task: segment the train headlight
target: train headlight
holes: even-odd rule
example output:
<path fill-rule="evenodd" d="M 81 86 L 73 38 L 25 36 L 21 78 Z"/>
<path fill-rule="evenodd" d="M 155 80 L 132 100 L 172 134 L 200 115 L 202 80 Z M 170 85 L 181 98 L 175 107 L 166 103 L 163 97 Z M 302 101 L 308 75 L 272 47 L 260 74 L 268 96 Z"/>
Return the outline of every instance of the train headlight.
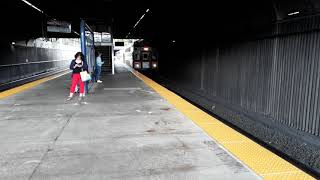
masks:
<path fill-rule="evenodd" d="M 153 64 L 152 62 L 152 67 L 155 68 L 157 68 L 157 63 L 155 61 Z"/>
<path fill-rule="evenodd" d="M 141 67 L 140 63 L 134 63 L 134 68 L 139 69 Z"/>
<path fill-rule="evenodd" d="M 149 51 L 149 48 L 148 47 L 144 47 L 143 50 L 145 51 Z"/>

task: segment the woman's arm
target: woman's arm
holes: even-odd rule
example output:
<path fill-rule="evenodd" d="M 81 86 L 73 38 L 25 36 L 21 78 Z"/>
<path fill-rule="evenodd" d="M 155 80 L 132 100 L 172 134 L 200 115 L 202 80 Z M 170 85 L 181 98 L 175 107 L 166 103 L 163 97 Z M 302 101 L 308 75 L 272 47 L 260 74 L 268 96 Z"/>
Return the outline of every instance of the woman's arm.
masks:
<path fill-rule="evenodd" d="M 75 64 L 75 60 L 72 60 L 70 64 L 70 69 L 73 70 L 74 70 L 76 62 Z"/>

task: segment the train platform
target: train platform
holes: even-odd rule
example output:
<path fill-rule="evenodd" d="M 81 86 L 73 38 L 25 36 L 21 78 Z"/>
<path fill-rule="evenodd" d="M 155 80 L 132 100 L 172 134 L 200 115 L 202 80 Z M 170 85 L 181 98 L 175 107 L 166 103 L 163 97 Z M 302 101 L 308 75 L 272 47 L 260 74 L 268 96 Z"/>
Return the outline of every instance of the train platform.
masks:
<path fill-rule="evenodd" d="M 241 179 L 245 180 L 256 179 L 313 179 L 309 175 L 225 125 L 163 87 L 137 72 L 131 72 L 125 65 L 117 64 L 115 75 L 107 75 L 102 78 L 103 83 L 92 86 L 90 92 L 83 101 L 79 102 L 76 97 L 70 101 L 65 101 L 67 96 L 70 83 L 70 74 L 57 75 L 37 81 L 0 93 L 0 179 L 24 179 L 29 180 L 72 179 L 76 180 L 101 179 L 179 179 L 183 180 L 206 179 Z"/>

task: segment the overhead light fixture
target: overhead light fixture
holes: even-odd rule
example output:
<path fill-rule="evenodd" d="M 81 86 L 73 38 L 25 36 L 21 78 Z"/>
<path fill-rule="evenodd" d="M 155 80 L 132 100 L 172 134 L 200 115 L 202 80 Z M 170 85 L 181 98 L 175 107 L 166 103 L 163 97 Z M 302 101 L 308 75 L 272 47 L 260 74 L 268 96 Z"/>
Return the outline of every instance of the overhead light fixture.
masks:
<path fill-rule="evenodd" d="M 139 23 L 144 17 L 146 14 L 147 13 L 151 10 L 149 9 L 146 10 L 146 11 L 140 18 L 136 23 L 129 33 L 128 33 L 126 37 L 127 39 L 129 35 L 130 35 L 132 30 L 136 28 L 136 27 Z"/>
<path fill-rule="evenodd" d="M 301 13 L 298 11 L 294 12 L 287 14 L 290 16 L 295 15 Z"/>
<path fill-rule="evenodd" d="M 22 0 L 23 2 L 35 9 L 42 13 L 44 12 L 38 8 L 26 0 Z"/>
<path fill-rule="evenodd" d="M 173 40 L 172 42 L 175 43 L 177 41 Z"/>
<path fill-rule="evenodd" d="M 133 28 L 135 28 L 144 17 L 145 15 L 144 13 L 141 18 L 137 21 Z"/>

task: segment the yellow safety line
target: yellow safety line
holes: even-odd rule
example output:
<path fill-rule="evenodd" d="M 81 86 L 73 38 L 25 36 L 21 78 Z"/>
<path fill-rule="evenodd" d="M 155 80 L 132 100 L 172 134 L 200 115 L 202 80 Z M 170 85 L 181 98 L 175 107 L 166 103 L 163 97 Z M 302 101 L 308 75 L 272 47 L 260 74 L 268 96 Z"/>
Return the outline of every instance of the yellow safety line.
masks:
<path fill-rule="evenodd" d="M 0 93 L 0 100 L 8 97 L 13 95 L 24 91 L 34 87 L 38 85 L 48 81 L 56 78 L 66 74 L 70 72 L 64 72 L 62 73 L 61 73 L 44 78 L 28 83 L 25 84 L 8 90 L 1 92 Z"/>
<path fill-rule="evenodd" d="M 138 72 L 133 70 L 133 74 L 143 81 L 173 105 L 181 112 L 201 128 L 210 136 L 250 168 L 258 175 L 268 180 L 310 180 L 314 178 L 277 155 L 251 140 L 208 114 L 185 100 L 152 80 Z"/>

